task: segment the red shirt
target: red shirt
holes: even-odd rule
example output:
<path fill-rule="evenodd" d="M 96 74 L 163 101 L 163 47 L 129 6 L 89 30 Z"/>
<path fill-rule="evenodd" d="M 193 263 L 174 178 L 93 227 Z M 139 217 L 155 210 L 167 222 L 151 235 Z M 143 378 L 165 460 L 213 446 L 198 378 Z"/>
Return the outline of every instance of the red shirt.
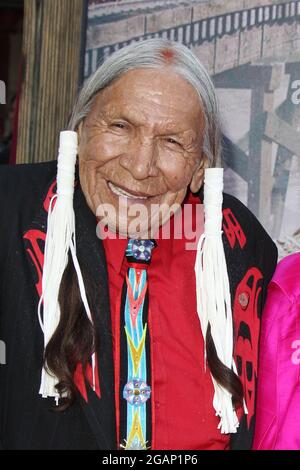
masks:
<path fill-rule="evenodd" d="M 217 427 L 220 419 L 215 414 L 212 403 L 214 391 L 209 369 L 204 367 L 204 343 L 196 306 L 196 293 L 194 269 L 196 250 L 186 250 L 187 238 L 174 239 L 174 217 L 171 217 L 170 229 L 171 239 L 162 239 L 156 236 L 157 246 L 153 251 L 151 262 L 148 269 L 149 303 L 148 322 L 151 344 L 152 383 L 151 389 L 152 411 L 152 449 L 167 450 L 227 449 L 229 444 L 229 436 L 221 434 Z M 108 269 L 113 339 L 116 389 L 117 429 L 119 428 L 118 398 L 119 381 L 119 336 L 121 292 L 127 265 L 125 251 L 128 239 L 103 239 Z M 200 235 L 203 231 L 203 207 L 198 199 L 190 194 L 185 202 L 201 207 Z M 190 217 L 183 204 L 183 217 Z M 193 225 L 195 228 L 195 215 L 193 211 Z"/>

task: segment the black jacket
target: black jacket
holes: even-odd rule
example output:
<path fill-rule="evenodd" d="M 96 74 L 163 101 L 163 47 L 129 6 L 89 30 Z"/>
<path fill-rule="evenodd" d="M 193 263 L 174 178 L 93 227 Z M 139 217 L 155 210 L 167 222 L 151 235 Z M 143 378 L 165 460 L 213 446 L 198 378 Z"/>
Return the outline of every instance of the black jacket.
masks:
<path fill-rule="evenodd" d="M 95 231 L 95 217 L 89 210 L 79 184 L 75 190 L 74 207 L 76 218 L 76 241 L 79 262 L 96 281 L 99 286 L 92 306 L 100 339 L 98 352 L 99 372 L 101 388 L 101 400 L 88 388 L 88 404 L 80 397 L 66 412 L 53 411 L 53 399 L 44 399 L 38 394 L 43 353 L 43 339 L 37 315 L 38 295 L 37 291 L 41 278 L 40 254 L 43 248 L 43 235 L 46 231 L 47 209 L 47 195 L 56 175 L 56 162 L 30 165 L 6 166 L 0 168 L 0 339 L 6 347 L 6 364 L 0 364 L 0 439 L 3 449 L 116 449 L 113 358 L 107 270 L 103 246 Z M 244 385 L 247 405 L 251 414 L 242 416 L 238 433 L 231 436 L 232 449 L 251 448 L 255 420 L 254 411 L 257 368 L 259 324 L 268 284 L 276 267 L 277 248 L 252 213 L 234 197 L 224 193 L 223 212 L 223 239 L 228 268 L 234 316 L 236 362 Z"/>

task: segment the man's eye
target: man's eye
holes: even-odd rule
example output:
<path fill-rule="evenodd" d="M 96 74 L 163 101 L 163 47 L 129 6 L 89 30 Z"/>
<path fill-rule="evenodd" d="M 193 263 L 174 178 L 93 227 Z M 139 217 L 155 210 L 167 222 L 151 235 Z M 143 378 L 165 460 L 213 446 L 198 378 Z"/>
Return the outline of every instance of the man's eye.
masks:
<path fill-rule="evenodd" d="M 115 127 L 122 129 L 126 128 L 125 127 L 125 124 L 121 123 L 113 123 L 112 126 Z"/>
<path fill-rule="evenodd" d="M 182 145 L 177 141 L 171 138 L 169 138 L 168 137 L 167 142 L 173 144 L 180 146 Z"/>

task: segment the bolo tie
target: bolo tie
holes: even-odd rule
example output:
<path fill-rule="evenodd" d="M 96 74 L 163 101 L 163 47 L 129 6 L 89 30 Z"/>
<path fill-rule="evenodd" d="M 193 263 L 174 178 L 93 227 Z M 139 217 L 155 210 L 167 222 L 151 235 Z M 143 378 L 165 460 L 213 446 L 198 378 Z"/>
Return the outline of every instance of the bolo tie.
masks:
<path fill-rule="evenodd" d="M 150 340 L 148 321 L 148 309 L 149 303 L 147 271 L 151 261 L 152 252 L 156 245 L 155 240 L 141 240 L 129 239 L 125 254 L 128 263 L 128 267 L 123 286 L 120 317 L 120 387 L 119 395 L 120 403 L 120 448 L 124 450 L 145 450 L 151 448 L 151 393 Z"/>

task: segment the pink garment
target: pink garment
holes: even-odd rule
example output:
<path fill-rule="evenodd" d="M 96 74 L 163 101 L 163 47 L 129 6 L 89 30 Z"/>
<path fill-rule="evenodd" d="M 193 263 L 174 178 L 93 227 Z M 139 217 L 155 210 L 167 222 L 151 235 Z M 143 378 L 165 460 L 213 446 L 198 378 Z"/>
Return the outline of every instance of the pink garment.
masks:
<path fill-rule="evenodd" d="M 268 295 L 263 314 L 260 344 L 260 352 L 258 376 L 258 385 L 256 425 L 253 449 L 258 450 L 300 449 L 300 252 L 284 258 L 278 265 L 274 275 L 268 287 Z"/>

